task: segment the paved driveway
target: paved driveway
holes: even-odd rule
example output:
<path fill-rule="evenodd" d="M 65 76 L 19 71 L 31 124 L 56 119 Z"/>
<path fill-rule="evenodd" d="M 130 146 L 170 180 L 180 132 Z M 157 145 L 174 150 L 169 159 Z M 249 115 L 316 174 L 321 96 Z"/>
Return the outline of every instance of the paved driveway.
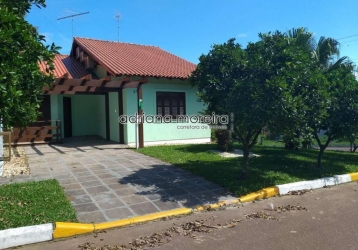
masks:
<path fill-rule="evenodd" d="M 39 145 L 25 148 L 29 161 L 31 174 L 27 176 L 19 176 L 12 179 L 13 182 L 21 182 L 33 180 L 57 179 L 64 188 L 66 193 L 77 211 L 79 221 L 88 223 L 109 221 L 166 210 L 182 207 L 193 207 L 197 205 L 214 202 L 231 197 L 227 191 L 209 181 L 154 158 L 146 156 L 125 148 L 121 145 L 110 143 L 104 140 L 83 140 L 79 141 L 72 141 L 56 145 Z M 0 178 L 0 184 L 9 183 L 9 179 Z"/>

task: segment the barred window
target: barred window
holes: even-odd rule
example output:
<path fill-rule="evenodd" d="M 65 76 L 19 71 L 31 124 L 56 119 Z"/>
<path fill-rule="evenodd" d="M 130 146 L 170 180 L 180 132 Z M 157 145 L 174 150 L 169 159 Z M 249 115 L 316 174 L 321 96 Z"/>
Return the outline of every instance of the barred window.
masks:
<path fill-rule="evenodd" d="M 157 92 L 156 94 L 157 110 L 157 114 L 158 116 L 162 116 L 169 115 L 175 118 L 179 115 L 185 115 L 186 113 L 185 100 L 185 92 Z"/>

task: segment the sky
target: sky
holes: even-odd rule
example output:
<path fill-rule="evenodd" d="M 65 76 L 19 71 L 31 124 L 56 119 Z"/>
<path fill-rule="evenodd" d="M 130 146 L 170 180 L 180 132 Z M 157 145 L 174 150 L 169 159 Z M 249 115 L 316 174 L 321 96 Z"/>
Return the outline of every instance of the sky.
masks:
<path fill-rule="evenodd" d="M 317 40 L 322 36 L 338 39 L 341 44 L 341 56 L 347 56 L 358 64 L 358 2 L 354 0 L 214 0 L 107 0 L 100 1 L 95 0 L 47 0 L 47 7 L 40 9 L 34 6 L 26 17 L 27 21 L 38 28 L 39 32 L 45 36 L 48 43 L 54 43 L 62 48 L 59 53 L 69 54 L 72 43 L 72 22 L 71 18 L 60 20 L 56 19 L 63 17 L 84 12 L 90 13 L 73 18 L 73 32 L 75 37 L 82 37 L 105 40 L 123 42 L 157 46 L 165 50 L 194 63 L 198 63 L 201 54 L 207 54 L 213 44 L 219 44 L 233 38 L 244 47 L 250 42 L 258 41 L 258 34 L 278 30 L 284 32 L 294 28 L 303 27 L 314 33 Z M 118 20 L 114 17 L 120 14 L 118 35 Z"/>

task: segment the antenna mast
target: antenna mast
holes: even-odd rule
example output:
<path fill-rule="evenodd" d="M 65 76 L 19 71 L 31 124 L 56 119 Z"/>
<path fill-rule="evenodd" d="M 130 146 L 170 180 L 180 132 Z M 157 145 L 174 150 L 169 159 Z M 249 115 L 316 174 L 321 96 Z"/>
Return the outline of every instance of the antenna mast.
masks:
<path fill-rule="evenodd" d="M 88 12 L 82 12 L 84 13 L 80 13 L 67 16 L 59 18 L 56 20 L 61 20 L 69 18 L 73 19 L 72 20 L 72 37 L 74 37 L 74 20 L 73 18 L 77 16 L 88 14 L 90 13 Z"/>
<path fill-rule="evenodd" d="M 117 18 L 118 20 L 118 43 L 120 40 L 120 14 L 117 15 L 113 18 Z"/>

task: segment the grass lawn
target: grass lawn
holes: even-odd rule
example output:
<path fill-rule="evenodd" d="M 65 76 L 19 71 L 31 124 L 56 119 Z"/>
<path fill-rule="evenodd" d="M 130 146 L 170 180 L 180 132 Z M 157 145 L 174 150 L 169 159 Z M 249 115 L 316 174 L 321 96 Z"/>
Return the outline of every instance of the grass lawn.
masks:
<path fill-rule="evenodd" d="M 238 181 L 241 169 L 241 158 L 224 158 L 214 153 L 209 152 L 207 150 L 216 149 L 216 144 L 205 144 L 201 145 L 187 145 L 159 146 L 147 147 L 136 151 L 162 160 L 173 164 L 181 168 L 203 177 L 228 189 L 232 192 L 239 196 L 256 191 L 262 188 L 278 184 L 307 180 L 358 171 L 358 154 L 353 154 L 349 152 L 325 151 L 323 158 L 323 164 L 324 168 L 321 172 L 315 168 L 318 154 L 318 150 L 314 149 L 306 150 L 296 150 L 290 151 L 278 146 L 279 144 L 267 146 L 256 146 L 252 151 L 261 157 L 250 158 L 249 175 L 247 181 Z"/>
<path fill-rule="evenodd" d="M 76 214 L 72 206 L 68 200 L 62 188 L 57 180 L 46 180 L 46 181 L 22 183 L 20 184 L 12 184 L 0 186 L 0 230 L 25 226 L 49 223 L 57 221 L 76 221 Z"/>

